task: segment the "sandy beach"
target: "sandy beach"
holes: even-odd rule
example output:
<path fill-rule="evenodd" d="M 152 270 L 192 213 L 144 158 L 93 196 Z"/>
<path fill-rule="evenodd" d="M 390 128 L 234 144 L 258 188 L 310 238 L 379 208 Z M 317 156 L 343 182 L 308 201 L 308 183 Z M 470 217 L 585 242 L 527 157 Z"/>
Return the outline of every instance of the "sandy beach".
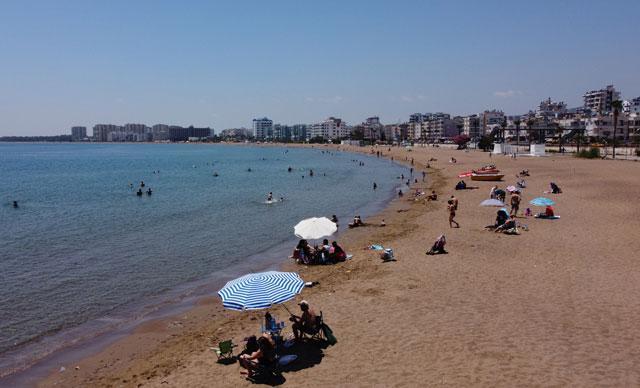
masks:
<path fill-rule="evenodd" d="M 386 156 L 407 164 L 413 157 L 419 183 L 377 216 L 364 220 L 370 225 L 343 233 L 340 243 L 355 258 L 338 265 L 309 267 L 287 263 L 283 269 L 297 271 L 305 281 L 317 281 L 321 284 L 304 290 L 296 300 L 307 299 L 316 311 L 321 311 L 339 341 L 335 346 L 309 348 L 284 376 L 285 384 L 293 386 L 581 386 L 640 386 L 640 263 L 636 257 L 640 247 L 640 163 L 625 161 L 585 160 L 564 156 L 506 158 L 476 151 L 465 152 L 431 147 L 412 149 L 377 147 Z M 264 311 L 242 313 L 222 310 L 219 298 L 210 296 L 186 313 L 142 325 L 131 335 L 59 372 L 57 366 L 39 387 L 231 387 L 252 385 L 241 376 L 239 364 L 220 365 L 209 348 L 225 338 L 241 344 L 244 337 L 258 333 Z M 532 198 L 543 195 L 551 180 L 559 184 L 564 193 L 548 196 L 556 201 L 557 221 L 520 217 L 519 221 L 529 227 L 518 236 L 496 234 L 483 229 L 494 221 L 496 208 L 479 207 L 479 203 L 488 197 L 492 182 L 466 182 L 480 189 L 453 191 L 459 173 L 492 162 L 506 174 L 501 187 L 516 183 L 515 173 L 529 168 L 521 212 Z M 449 228 L 445 200 L 454 193 L 460 202 L 456 218 L 461 228 Z M 372 243 L 394 248 L 397 261 L 382 263 L 378 252 L 362 249 Z M 425 252 L 441 233 L 446 234 L 448 255 L 425 256 Z M 414 201 L 411 193 L 417 187 L 439 193 L 436 202 Z M 284 320 L 286 311 L 279 305 L 269 311 Z M 343 150 L 370 153 L 372 148 L 339 147 Z M 420 182 L 422 170 L 428 173 L 427 182 Z M 377 226 L 384 217 L 387 227 Z M 293 300 L 286 306 L 297 309 Z M 448 163 L 452 155 L 458 163 Z"/>

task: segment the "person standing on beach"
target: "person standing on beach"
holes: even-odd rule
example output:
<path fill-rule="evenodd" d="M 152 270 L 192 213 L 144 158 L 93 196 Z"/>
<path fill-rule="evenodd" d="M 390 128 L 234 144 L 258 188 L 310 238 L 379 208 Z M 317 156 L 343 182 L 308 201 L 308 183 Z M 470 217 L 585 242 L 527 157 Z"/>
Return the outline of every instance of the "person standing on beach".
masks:
<path fill-rule="evenodd" d="M 458 200 L 453 194 L 450 198 L 450 199 L 453 203 L 454 207 L 454 210 L 458 211 Z"/>
<path fill-rule="evenodd" d="M 422 171 L 422 179 L 423 183 L 425 181 L 426 173 L 425 171 Z"/>
<path fill-rule="evenodd" d="M 519 205 L 521 201 L 521 198 L 517 191 L 513 191 L 510 201 L 511 206 L 511 210 L 510 214 L 512 217 L 516 217 L 519 209 Z"/>
<path fill-rule="evenodd" d="M 453 224 L 455 224 L 457 229 L 461 226 L 454 220 L 456 213 L 456 206 L 453 200 L 451 198 L 448 202 L 448 206 L 447 207 L 449 214 L 449 222 L 450 228 L 453 228 Z"/>
<path fill-rule="evenodd" d="M 373 190 L 376 190 L 377 188 L 377 186 L 376 182 L 373 182 Z"/>

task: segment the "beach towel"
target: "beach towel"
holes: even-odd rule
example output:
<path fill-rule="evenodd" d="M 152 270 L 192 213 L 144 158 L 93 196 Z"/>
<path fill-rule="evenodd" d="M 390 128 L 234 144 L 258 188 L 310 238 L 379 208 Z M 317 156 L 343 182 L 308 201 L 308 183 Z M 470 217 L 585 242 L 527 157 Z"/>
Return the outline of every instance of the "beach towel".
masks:
<path fill-rule="evenodd" d="M 537 214 L 533 217 L 541 219 L 551 219 L 551 220 L 555 219 L 559 219 L 561 217 L 559 216 L 555 216 L 557 215 L 551 216 L 541 217 L 539 216 L 541 215 Z"/>
<path fill-rule="evenodd" d="M 369 247 L 369 249 L 376 250 L 384 250 L 384 247 L 382 245 L 378 245 L 374 244 Z"/>

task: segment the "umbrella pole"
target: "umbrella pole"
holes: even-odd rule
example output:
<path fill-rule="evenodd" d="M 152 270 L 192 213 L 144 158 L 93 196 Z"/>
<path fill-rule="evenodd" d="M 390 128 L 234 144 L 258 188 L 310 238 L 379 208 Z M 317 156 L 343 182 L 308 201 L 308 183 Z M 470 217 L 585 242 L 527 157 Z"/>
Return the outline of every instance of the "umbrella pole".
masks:
<path fill-rule="evenodd" d="M 283 304 L 282 305 L 287 312 L 291 315 L 295 315 L 293 314 L 292 314 L 286 306 L 287 305 Z"/>

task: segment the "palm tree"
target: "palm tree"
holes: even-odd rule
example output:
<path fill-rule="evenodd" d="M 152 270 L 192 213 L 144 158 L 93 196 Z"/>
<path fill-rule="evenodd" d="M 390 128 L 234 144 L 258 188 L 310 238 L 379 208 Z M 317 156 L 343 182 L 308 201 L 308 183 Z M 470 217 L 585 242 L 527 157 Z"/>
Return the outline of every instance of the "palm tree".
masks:
<path fill-rule="evenodd" d="M 613 110 L 613 121 L 614 126 L 613 135 L 613 157 L 615 160 L 616 150 L 616 141 L 617 123 L 619 114 L 622 109 L 623 105 L 622 106 L 622 101 L 618 100 L 614 100 L 616 101 L 612 101 L 611 105 Z"/>
<path fill-rule="evenodd" d="M 557 124 L 557 131 L 559 134 L 559 147 L 560 153 L 564 154 L 563 147 L 563 134 L 564 128 L 559 124 Z"/>
<path fill-rule="evenodd" d="M 514 122 L 516 129 L 516 138 L 517 136 L 516 143 L 516 147 L 517 153 L 519 150 L 519 136 L 520 126 L 521 122 L 520 119 L 515 119 Z"/>
<path fill-rule="evenodd" d="M 531 143 L 532 133 L 531 131 L 535 122 L 536 121 L 531 118 L 529 120 L 528 118 L 526 125 L 527 123 L 528 131 L 528 135 L 529 153 L 531 150 Z"/>

